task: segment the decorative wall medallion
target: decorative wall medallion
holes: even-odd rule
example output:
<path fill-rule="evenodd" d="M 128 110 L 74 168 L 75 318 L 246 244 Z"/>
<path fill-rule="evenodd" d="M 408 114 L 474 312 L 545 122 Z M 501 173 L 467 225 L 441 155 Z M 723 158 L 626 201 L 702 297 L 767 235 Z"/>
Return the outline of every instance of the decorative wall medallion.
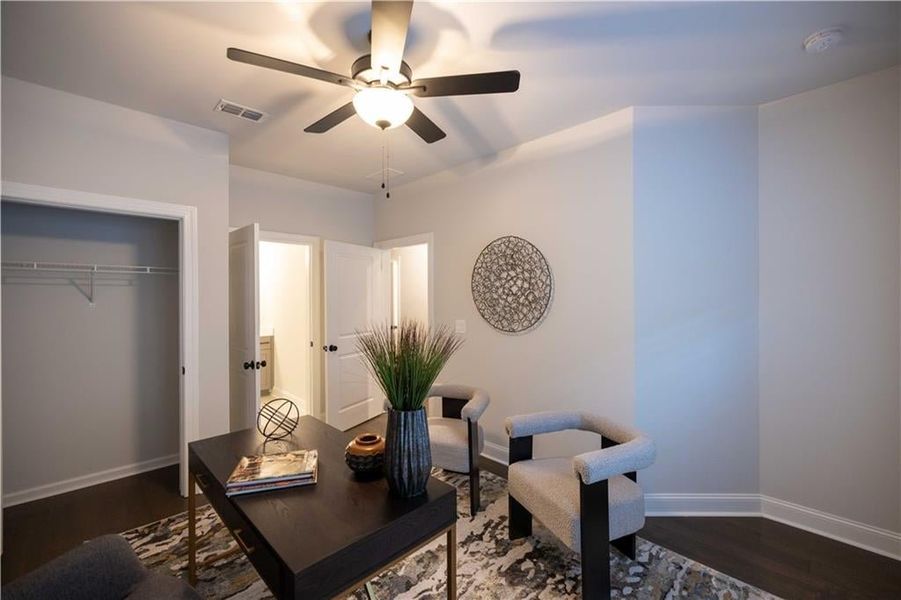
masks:
<path fill-rule="evenodd" d="M 541 322 L 547 312 L 553 293 L 553 280 L 550 268 L 544 256 L 533 244 L 518 236 L 506 236 L 494 240 L 483 249 L 474 265 L 471 284 L 474 303 L 482 317 L 494 328 L 505 333 L 519 333 L 529 330 Z"/>

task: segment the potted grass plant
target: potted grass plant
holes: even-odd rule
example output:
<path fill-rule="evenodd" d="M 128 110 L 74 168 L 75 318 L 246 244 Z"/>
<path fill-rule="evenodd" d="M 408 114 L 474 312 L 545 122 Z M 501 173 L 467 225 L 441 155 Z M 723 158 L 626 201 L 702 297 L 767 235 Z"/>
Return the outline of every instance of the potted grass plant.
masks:
<path fill-rule="evenodd" d="M 391 491 L 401 496 L 410 497 L 424 493 L 431 470 L 431 457 L 425 405 L 430 388 L 449 359 L 461 345 L 462 339 L 445 327 L 431 329 L 419 322 L 405 321 L 396 330 L 387 324 L 358 335 L 358 348 L 366 365 L 386 396 L 389 406 L 386 436 L 385 465 L 386 478 Z"/>

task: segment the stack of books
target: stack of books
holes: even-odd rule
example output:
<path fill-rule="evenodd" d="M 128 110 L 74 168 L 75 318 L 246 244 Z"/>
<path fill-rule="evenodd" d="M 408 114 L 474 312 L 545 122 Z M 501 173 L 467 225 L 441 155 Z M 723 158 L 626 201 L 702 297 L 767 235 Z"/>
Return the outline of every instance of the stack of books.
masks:
<path fill-rule="evenodd" d="M 285 453 L 248 456 L 243 457 L 227 481 L 225 495 L 230 496 L 315 484 L 317 479 L 318 467 L 318 454 L 316 450 L 299 450 Z"/>

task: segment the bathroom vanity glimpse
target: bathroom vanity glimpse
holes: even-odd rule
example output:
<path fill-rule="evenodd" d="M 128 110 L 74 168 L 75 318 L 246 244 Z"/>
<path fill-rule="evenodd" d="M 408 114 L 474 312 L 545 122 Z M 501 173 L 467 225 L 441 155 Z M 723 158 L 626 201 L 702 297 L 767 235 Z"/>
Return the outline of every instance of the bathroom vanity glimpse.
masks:
<path fill-rule="evenodd" d="M 274 386 L 274 347 L 273 349 L 274 340 L 272 335 L 260 336 L 260 357 L 261 365 L 265 365 L 260 367 L 260 388 L 261 392 L 266 393 L 270 392 Z"/>

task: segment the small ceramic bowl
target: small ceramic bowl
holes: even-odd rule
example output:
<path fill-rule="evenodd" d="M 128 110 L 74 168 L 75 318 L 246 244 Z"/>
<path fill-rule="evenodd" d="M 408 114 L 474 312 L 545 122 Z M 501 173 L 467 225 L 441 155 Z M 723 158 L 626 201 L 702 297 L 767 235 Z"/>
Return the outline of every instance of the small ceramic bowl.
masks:
<path fill-rule="evenodd" d="M 384 469 L 385 441 L 382 436 L 372 433 L 364 433 L 357 436 L 345 447 L 345 461 L 350 469 L 360 476 L 369 477 L 382 476 Z"/>

